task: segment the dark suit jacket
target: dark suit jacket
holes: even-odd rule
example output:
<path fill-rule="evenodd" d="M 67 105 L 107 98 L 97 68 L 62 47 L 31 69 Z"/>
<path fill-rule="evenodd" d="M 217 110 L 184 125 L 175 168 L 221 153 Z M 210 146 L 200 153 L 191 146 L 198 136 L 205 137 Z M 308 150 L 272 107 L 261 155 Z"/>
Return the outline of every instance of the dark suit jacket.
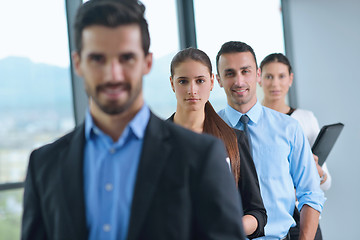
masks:
<path fill-rule="evenodd" d="M 136 180 L 127 239 L 228 239 L 243 239 L 244 235 L 241 222 L 242 212 L 239 195 L 236 190 L 233 179 L 224 160 L 226 156 L 223 144 L 213 137 L 196 134 L 170 123 L 166 123 L 152 114 L 146 132 Z M 85 141 L 84 130 L 84 123 L 73 131 L 55 142 L 32 152 L 30 158 L 24 193 L 24 209 L 22 227 L 22 239 L 87 239 L 87 233 L 83 178 L 83 153 Z"/>

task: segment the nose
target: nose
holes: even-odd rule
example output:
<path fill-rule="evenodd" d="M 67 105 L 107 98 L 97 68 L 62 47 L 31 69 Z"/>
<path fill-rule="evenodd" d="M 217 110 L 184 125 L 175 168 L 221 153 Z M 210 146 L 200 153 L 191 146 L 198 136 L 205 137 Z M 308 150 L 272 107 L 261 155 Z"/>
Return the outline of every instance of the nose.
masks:
<path fill-rule="evenodd" d="M 197 87 L 195 83 L 193 82 L 192 81 L 189 85 L 188 94 L 191 95 L 196 95 L 197 93 Z"/>
<path fill-rule="evenodd" d="M 244 78 L 242 74 L 241 75 L 241 71 L 239 71 L 236 76 L 235 82 L 237 84 L 235 85 L 242 86 L 244 82 Z"/>
<path fill-rule="evenodd" d="M 113 81 L 122 81 L 124 78 L 124 70 L 122 64 L 116 59 L 115 59 L 110 62 L 109 67 L 108 74 L 109 72 L 109 79 L 111 79 Z"/>
<path fill-rule="evenodd" d="M 273 86 L 278 86 L 280 82 L 279 78 L 275 76 L 270 83 L 272 87 Z"/>

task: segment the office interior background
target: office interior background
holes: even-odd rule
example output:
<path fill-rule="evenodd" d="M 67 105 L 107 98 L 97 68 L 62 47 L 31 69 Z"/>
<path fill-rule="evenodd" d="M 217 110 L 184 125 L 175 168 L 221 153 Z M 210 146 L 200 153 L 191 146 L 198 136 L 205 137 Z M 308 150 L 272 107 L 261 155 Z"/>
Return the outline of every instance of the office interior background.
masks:
<path fill-rule="evenodd" d="M 142 0 L 147 8 L 146 16 L 148 20 L 151 38 L 151 50 L 154 54 L 154 64 L 151 73 L 144 78 L 145 99 L 152 110 L 164 119 L 176 111 L 176 100 L 169 83 L 169 69 L 171 58 L 182 48 L 193 46 L 205 51 L 210 56 L 215 72 L 215 56 L 222 43 L 231 40 L 244 41 L 254 48 L 259 63 L 267 55 L 274 52 L 284 52 L 292 62 L 295 78 L 287 100 L 292 106 L 313 111 L 321 125 L 343 122 L 345 127 L 327 160 L 332 179 L 332 188 L 325 193 L 327 198 L 320 222 L 325 240 L 356 239 L 360 212 L 357 206 L 360 198 L 359 181 L 360 158 L 358 151 L 360 140 L 360 119 L 358 94 L 360 83 L 358 73 L 360 50 L 360 14 L 360 2 L 356 0 L 250 0 L 224 0 L 220 1 L 198 0 Z M 0 17 L 1 34 L 0 47 L 0 239 L 19 239 L 21 222 L 23 185 L 29 154 L 35 148 L 52 141 L 66 133 L 83 120 L 87 105 L 87 99 L 82 87 L 82 80 L 76 77 L 71 66 L 70 54 L 73 48 L 71 27 L 76 9 L 82 0 L 22 0 L 16 1 L 0 0 Z M 215 84 L 210 100 L 218 111 L 226 105 L 225 92 Z M 262 89 L 258 86 L 258 97 L 262 99 Z"/>

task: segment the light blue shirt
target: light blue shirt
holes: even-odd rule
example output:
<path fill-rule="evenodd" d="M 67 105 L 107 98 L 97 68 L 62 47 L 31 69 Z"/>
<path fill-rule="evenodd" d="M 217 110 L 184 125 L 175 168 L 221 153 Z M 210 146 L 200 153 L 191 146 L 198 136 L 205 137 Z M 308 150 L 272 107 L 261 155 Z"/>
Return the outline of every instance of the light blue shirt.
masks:
<path fill-rule="evenodd" d="M 295 222 L 292 217 L 295 206 L 295 200 L 294 186 L 296 189 L 296 196 L 299 202 L 298 207 L 300 211 L 305 203 L 321 213 L 325 199 L 323 191 L 320 188 L 320 180 L 309 144 L 300 126 L 296 120 L 286 115 L 262 106 L 258 101 L 250 110 L 246 113 L 250 119 L 248 125 L 253 151 L 253 158 L 258 175 L 261 193 L 268 217 L 267 225 L 265 227 L 265 236 L 257 239 L 280 239 L 286 236 L 291 226 L 296 226 Z M 230 126 L 238 129 L 243 130 L 243 125 L 239 120 L 243 114 L 228 106 L 218 113 Z"/>
<path fill-rule="evenodd" d="M 127 236 L 132 200 L 138 165 L 143 144 L 143 140 L 150 115 L 150 110 L 145 104 L 134 118 L 128 124 L 119 139 L 115 142 L 95 125 L 88 110 L 85 121 L 85 133 L 86 141 L 84 159 L 84 187 L 87 225 L 89 232 L 89 240 L 102 239 L 110 240 L 113 239 L 125 240 Z"/>

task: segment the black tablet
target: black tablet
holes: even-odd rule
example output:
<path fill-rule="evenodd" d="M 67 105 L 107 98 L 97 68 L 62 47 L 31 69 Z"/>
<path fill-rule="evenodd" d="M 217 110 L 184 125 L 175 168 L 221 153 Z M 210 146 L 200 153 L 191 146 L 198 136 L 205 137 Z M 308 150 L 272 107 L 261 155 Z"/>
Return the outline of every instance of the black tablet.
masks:
<path fill-rule="evenodd" d="M 313 153 L 318 156 L 318 162 L 320 166 L 322 166 L 334 145 L 344 126 L 345 125 L 341 123 L 337 123 L 335 124 L 327 125 L 323 126 L 318 135 L 313 145 L 312 150 Z"/>

